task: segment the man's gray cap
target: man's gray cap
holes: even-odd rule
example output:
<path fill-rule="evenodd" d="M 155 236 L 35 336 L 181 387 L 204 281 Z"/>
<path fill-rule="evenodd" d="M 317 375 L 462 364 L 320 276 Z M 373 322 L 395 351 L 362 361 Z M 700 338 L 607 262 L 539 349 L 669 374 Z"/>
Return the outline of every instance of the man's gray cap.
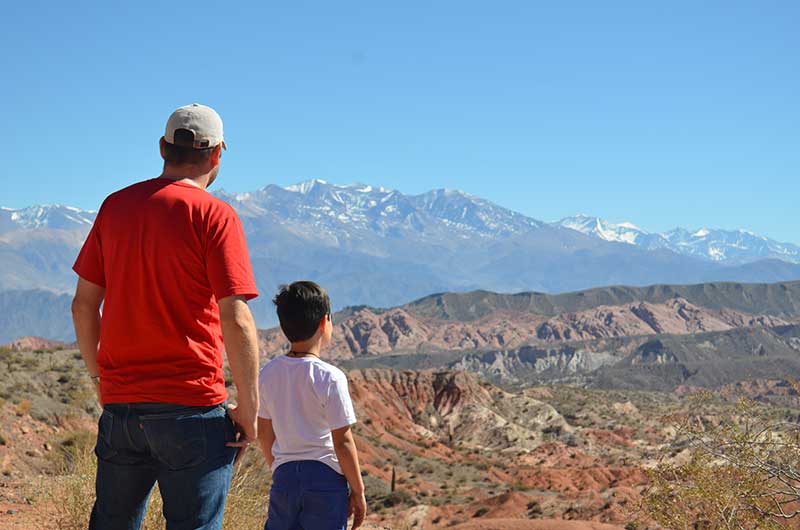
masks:
<path fill-rule="evenodd" d="M 177 108 L 170 116 L 167 122 L 164 137 L 168 143 L 175 144 L 175 130 L 186 129 L 194 135 L 192 144 L 180 144 L 186 146 L 190 146 L 196 149 L 202 149 L 215 147 L 220 144 L 226 149 L 223 133 L 223 124 L 221 118 L 215 110 L 207 106 L 195 103 Z"/>

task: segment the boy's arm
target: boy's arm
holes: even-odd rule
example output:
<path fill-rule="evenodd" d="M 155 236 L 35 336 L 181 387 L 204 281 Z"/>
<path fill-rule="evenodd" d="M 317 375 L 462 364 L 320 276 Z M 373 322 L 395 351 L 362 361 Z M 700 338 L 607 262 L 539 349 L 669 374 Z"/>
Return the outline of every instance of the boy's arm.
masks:
<path fill-rule="evenodd" d="M 272 453 L 272 449 L 275 439 L 275 435 L 272 424 L 272 420 L 259 417 L 258 420 L 258 429 L 257 434 L 259 443 L 268 465 L 271 467 L 274 460 Z"/>
<path fill-rule="evenodd" d="M 354 516 L 353 529 L 358 528 L 363 522 L 366 512 L 366 502 L 364 492 L 364 484 L 361 475 L 357 451 L 350 426 L 346 426 L 331 431 L 336 454 L 343 473 L 351 488 L 350 501 L 350 514 Z"/>

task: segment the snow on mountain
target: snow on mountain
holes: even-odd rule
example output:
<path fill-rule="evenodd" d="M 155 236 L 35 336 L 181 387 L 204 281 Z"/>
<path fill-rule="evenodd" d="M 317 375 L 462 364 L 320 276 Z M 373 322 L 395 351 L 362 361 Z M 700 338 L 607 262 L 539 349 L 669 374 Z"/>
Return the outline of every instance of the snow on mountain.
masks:
<path fill-rule="evenodd" d="M 513 234 L 541 227 L 544 223 L 498 206 L 488 201 L 457 190 L 437 189 L 411 198 L 412 203 L 420 209 L 446 222 L 466 229 L 488 234 Z"/>
<path fill-rule="evenodd" d="M 565 228 L 576 230 L 582 233 L 608 241 L 628 244 L 641 247 L 650 250 L 669 248 L 669 243 L 662 235 L 648 232 L 629 222 L 624 222 L 615 224 L 600 218 L 580 214 L 576 216 L 565 218 L 553 224 Z"/>
<path fill-rule="evenodd" d="M 745 230 L 727 230 L 703 228 L 692 232 L 678 228 L 662 234 L 674 249 L 682 254 L 702 257 L 716 261 L 721 261 L 741 263 L 764 258 L 773 258 L 796 263 L 800 263 L 800 246 L 776 241 Z"/>
<path fill-rule="evenodd" d="M 0 219 L 6 228 L 38 229 L 42 228 L 59 229 L 90 228 L 96 215 L 95 211 L 82 210 L 74 207 L 61 205 L 38 205 L 20 209 L 13 209 L 4 207 L 0 208 Z"/>
<path fill-rule="evenodd" d="M 215 192 L 217 196 L 230 202 L 244 218 L 249 218 L 253 221 L 265 215 L 272 217 L 274 222 L 308 225 L 338 237 L 346 237 L 361 231 L 398 236 L 411 232 L 427 236 L 443 235 L 447 232 L 461 238 L 474 236 L 491 237 L 521 233 L 545 224 L 479 198 L 454 190 L 436 190 L 418 195 L 405 195 L 395 190 L 358 183 L 349 185 L 335 185 L 316 179 L 285 187 L 270 185 L 248 194 L 230 194 L 224 191 Z"/>
<path fill-rule="evenodd" d="M 778 259 L 800 264 L 800 246 L 780 242 L 743 230 L 727 230 L 703 228 L 694 231 L 678 228 L 662 233 L 650 233 L 631 223 L 623 223 L 615 224 L 597 217 L 582 215 L 565 218 L 553 224 L 608 241 L 631 244 L 650 250 L 667 249 L 680 254 L 717 262 L 740 264 L 762 259 Z"/>
<path fill-rule="evenodd" d="M 647 232 L 628 222 L 614 224 L 599 218 L 580 214 L 576 216 L 563 219 L 557 223 L 560 226 L 578 231 L 588 235 L 592 235 L 608 241 L 612 241 L 631 244 L 636 244 L 637 240 L 642 236 L 647 235 Z"/>

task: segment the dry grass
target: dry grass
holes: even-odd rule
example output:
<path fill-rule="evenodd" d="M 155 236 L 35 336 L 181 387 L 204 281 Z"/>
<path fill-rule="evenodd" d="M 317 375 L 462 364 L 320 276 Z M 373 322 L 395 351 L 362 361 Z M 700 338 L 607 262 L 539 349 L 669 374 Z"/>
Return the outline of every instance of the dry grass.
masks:
<path fill-rule="evenodd" d="M 38 483 L 36 499 L 43 510 L 51 511 L 49 530 L 86 530 L 94 499 L 94 484 L 96 468 L 96 460 L 93 452 L 94 434 L 88 431 L 73 433 L 62 442 L 59 457 L 59 473 Z M 251 449 L 238 465 L 229 492 L 222 530 L 260 530 L 264 524 L 270 484 L 268 472 L 261 456 Z M 156 485 L 152 492 L 142 530 L 164 530 L 166 524 L 162 514 L 162 501 Z"/>
<path fill-rule="evenodd" d="M 17 405 L 16 410 L 17 416 L 21 416 L 29 414 L 31 409 L 31 401 L 28 399 L 22 399 Z"/>

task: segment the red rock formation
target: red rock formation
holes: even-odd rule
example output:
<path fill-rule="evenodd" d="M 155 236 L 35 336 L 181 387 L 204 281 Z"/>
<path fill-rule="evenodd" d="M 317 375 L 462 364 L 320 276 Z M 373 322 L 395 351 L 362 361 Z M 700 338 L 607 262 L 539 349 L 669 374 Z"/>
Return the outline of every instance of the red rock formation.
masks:
<path fill-rule="evenodd" d="M 59 341 L 51 340 L 39 337 L 29 336 L 20 338 L 6 345 L 6 347 L 14 351 L 55 350 L 68 348 L 66 343 Z"/>
<path fill-rule="evenodd" d="M 366 308 L 360 309 L 336 324 L 333 343 L 329 354 L 331 358 L 348 359 L 354 357 L 383 354 L 464 350 L 511 349 L 525 345 L 577 340 L 592 340 L 617 337 L 651 335 L 659 333 L 688 334 L 706 331 L 721 331 L 742 327 L 783 325 L 789 322 L 773 316 L 752 315 L 728 309 L 713 310 L 696 306 L 681 298 L 676 298 L 659 305 L 645 302 L 615 306 L 603 306 L 587 311 L 563 314 L 549 318 L 522 312 L 497 311 L 479 320 L 470 322 L 444 321 L 417 316 L 405 308 L 397 308 L 378 313 Z M 269 357 L 286 350 L 287 344 L 279 328 L 260 331 L 261 351 Z"/>

